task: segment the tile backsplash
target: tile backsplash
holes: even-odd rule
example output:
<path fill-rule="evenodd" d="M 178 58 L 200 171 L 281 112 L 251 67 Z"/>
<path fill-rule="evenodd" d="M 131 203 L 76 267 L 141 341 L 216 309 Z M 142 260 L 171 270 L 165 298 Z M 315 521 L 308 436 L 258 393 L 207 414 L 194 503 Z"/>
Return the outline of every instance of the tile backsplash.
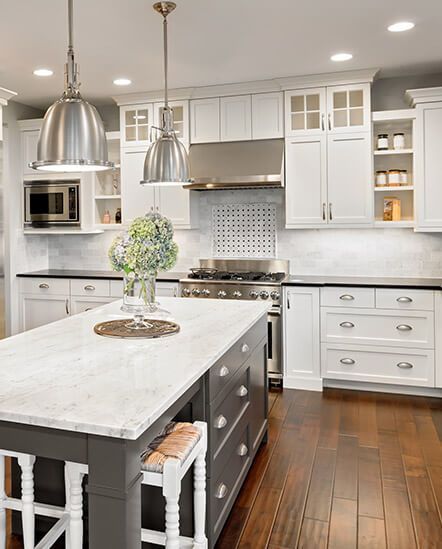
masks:
<path fill-rule="evenodd" d="M 211 257 L 213 248 L 212 213 L 213 206 L 234 204 L 265 203 L 274 204 L 276 208 L 277 230 L 276 257 L 290 260 L 292 274 L 305 274 L 395 276 L 415 276 L 442 277 L 442 234 L 428 233 L 415 233 L 410 229 L 319 229 L 288 230 L 283 228 L 284 194 L 282 190 L 264 190 L 209 191 L 199 193 L 200 213 L 200 229 L 176 231 L 176 239 L 180 249 L 179 258 L 175 270 L 182 271 L 196 265 L 200 257 Z M 116 232 L 108 231 L 103 234 L 92 236 L 48 236 L 48 258 L 50 268 L 74 268 L 109 269 L 107 251 Z"/>

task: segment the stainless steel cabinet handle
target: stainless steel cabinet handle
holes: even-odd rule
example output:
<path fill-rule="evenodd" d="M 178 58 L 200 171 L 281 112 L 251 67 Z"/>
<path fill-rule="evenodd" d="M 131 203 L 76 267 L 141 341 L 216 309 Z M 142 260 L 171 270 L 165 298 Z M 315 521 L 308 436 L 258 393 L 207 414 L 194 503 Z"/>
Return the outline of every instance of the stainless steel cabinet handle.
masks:
<path fill-rule="evenodd" d="M 332 203 L 329 203 L 329 218 L 331 222 L 333 220 L 332 207 Z"/>
<path fill-rule="evenodd" d="M 339 299 L 345 301 L 353 301 L 355 299 L 354 296 L 353 296 L 349 294 L 342 294 Z"/>
<path fill-rule="evenodd" d="M 341 361 L 340 362 L 345 365 L 354 365 L 356 361 L 350 358 L 343 358 L 339 360 Z"/>
<path fill-rule="evenodd" d="M 241 348 L 241 352 L 244 353 L 250 352 L 249 351 L 250 349 L 247 343 L 244 343 Z"/>
<path fill-rule="evenodd" d="M 402 297 L 398 297 L 396 301 L 400 303 L 411 303 L 413 301 L 412 298 L 405 296 L 400 296 Z"/>
<path fill-rule="evenodd" d="M 230 373 L 230 371 L 227 366 L 224 365 L 220 368 L 219 373 L 219 377 L 225 377 L 229 375 Z"/>
<path fill-rule="evenodd" d="M 413 364 L 412 364 L 408 362 L 399 362 L 397 365 L 398 368 L 405 369 L 409 369 L 413 368 Z"/>
<path fill-rule="evenodd" d="M 39 288 L 42 289 L 49 289 L 50 286 L 46 283 L 41 283 L 40 285 L 39 283 Z"/>
<path fill-rule="evenodd" d="M 331 120 L 331 115 L 329 112 L 328 117 L 328 129 L 330 130 L 332 129 Z"/>
<path fill-rule="evenodd" d="M 237 452 L 239 456 L 243 457 L 247 455 L 248 453 L 248 447 L 243 443 L 241 443 L 238 448 Z"/>
<path fill-rule="evenodd" d="M 323 203 L 322 212 L 322 218 L 325 222 L 326 218 L 326 203 Z"/>
<path fill-rule="evenodd" d="M 323 112 L 321 115 L 321 128 L 323 132 L 325 129 L 325 116 Z"/>
<path fill-rule="evenodd" d="M 244 397 L 248 395 L 248 389 L 243 385 L 241 385 L 238 390 L 237 392 L 237 396 L 242 397 Z"/>
<path fill-rule="evenodd" d="M 67 315 L 69 315 L 70 314 L 69 309 L 69 299 L 66 299 L 65 302 L 65 310 Z"/>
<path fill-rule="evenodd" d="M 215 419 L 214 426 L 217 429 L 223 429 L 227 424 L 227 419 L 221 414 Z"/>
<path fill-rule="evenodd" d="M 223 499 L 227 494 L 228 490 L 227 486 L 223 483 L 220 483 L 217 488 L 215 492 L 215 498 L 219 499 Z"/>
<path fill-rule="evenodd" d="M 411 331 L 413 328 L 409 325 L 403 324 L 401 324 L 397 326 L 396 329 L 400 331 Z"/>
<path fill-rule="evenodd" d="M 355 325 L 351 322 L 345 321 L 347 322 L 344 322 L 340 323 L 340 326 L 344 328 L 353 328 Z"/>
<path fill-rule="evenodd" d="M 92 285 L 86 285 L 85 287 L 84 285 L 84 290 L 89 291 L 94 291 L 96 288 Z"/>

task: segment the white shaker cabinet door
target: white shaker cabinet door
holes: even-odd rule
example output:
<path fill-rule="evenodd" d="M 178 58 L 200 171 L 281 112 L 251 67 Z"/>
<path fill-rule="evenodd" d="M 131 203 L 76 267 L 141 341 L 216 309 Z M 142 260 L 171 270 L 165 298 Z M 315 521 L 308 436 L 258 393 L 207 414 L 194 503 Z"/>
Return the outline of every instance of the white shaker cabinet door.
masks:
<path fill-rule="evenodd" d="M 191 227 L 191 216 L 190 191 L 178 186 L 170 186 L 161 188 L 157 187 L 155 191 L 156 195 L 156 208 L 160 213 L 170 219 L 174 227 L 184 229 Z"/>
<path fill-rule="evenodd" d="M 20 331 L 25 331 L 57 321 L 67 317 L 70 313 L 70 305 L 69 296 L 53 295 L 47 295 L 43 296 L 28 294 L 20 294 Z"/>
<path fill-rule="evenodd" d="M 367 131 L 371 131 L 371 115 L 370 84 L 368 83 L 348 85 L 334 86 L 327 88 L 327 129 L 329 133 L 346 133 Z"/>
<path fill-rule="evenodd" d="M 285 93 L 285 136 L 292 137 L 302 135 L 320 135 L 326 132 L 326 88 L 312 88 L 310 89 L 287 91 Z"/>
<path fill-rule="evenodd" d="M 221 141 L 229 142 L 230 141 L 251 140 L 252 136 L 251 107 L 251 95 L 241 95 L 243 96 L 221 97 L 220 101 Z"/>
<path fill-rule="evenodd" d="M 319 317 L 320 313 L 319 288 L 286 287 L 284 295 L 284 316 L 283 320 L 284 346 L 284 386 L 290 388 L 322 390 L 322 381 L 320 377 L 320 330 Z"/>
<path fill-rule="evenodd" d="M 190 139 L 191 143 L 199 143 L 220 142 L 220 100 L 217 96 L 216 98 L 200 99 L 190 101 Z"/>
<path fill-rule="evenodd" d="M 283 119 L 283 92 L 274 92 L 272 93 L 264 93 L 252 95 L 252 139 L 256 140 L 263 139 L 282 138 L 284 134 Z"/>
<path fill-rule="evenodd" d="M 40 130 L 33 130 L 31 131 L 23 131 L 21 135 L 22 143 L 22 157 L 23 175 L 34 175 L 42 172 L 37 172 L 30 167 L 28 164 L 37 160 L 37 149 Z"/>
<path fill-rule="evenodd" d="M 441 164 L 442 120 L 442 102 L 436 102 L 417 106 L 418 114 L 416 124 L 416 153 L 415 157 L 416 169 L 416 195 L 417 217 L 417 228 L 423 230 L 442 231 L 442 175 Z"/>
<path fill-rule="evenodd" d="M 101 306 L 112 302 L 116 300 L 116 299 L 109 297 L 91 297 L 73 296 L 71 299 L 71 314 L 73 315 L 85 312 Z"/>
<path fill-rule="evenodd" d="M 144 162 L 147 150 L 148 149 L 123 149 L 121 156 L 121 183 L 122 203 L 123 223 L 131 222 L 136 217 L 143 216 L 153 208 L 155 208 L 155 196 L 154 187 L 144 186 L 140 185 L 140 182 L 143 178 Z"/>
<path fill-rule="evenodd" d="M 345 224 L 358 225 L 366 225 L 373 222 L 373 209 L 371 171 L 371 134 L 365 133 L 334 134 L 328 135 L 328 211 L 329 223 L 335 225 Z"/>
<path fill-rule="evenodd" d="M 156 296 L 176 297 L 178 296 L 179 282 L 171 282 L 157 281 L 156 284 Z"/>
<path fill-rule="evenodd" d="M 307 226 L 323 225 L 327 223 L 327 166 L 326 137 L 321 134 L 301 137 L 286 139 L 286 228 L 293 228 Z"/>

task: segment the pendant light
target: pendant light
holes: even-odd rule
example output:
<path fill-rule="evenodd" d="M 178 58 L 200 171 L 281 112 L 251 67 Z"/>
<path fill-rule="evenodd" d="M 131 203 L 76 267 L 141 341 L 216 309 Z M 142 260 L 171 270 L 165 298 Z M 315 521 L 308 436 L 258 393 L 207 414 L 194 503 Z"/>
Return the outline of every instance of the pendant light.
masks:
<path fill-rule="evenodd" d="M 68 43 L 67 62 L 65 66 L 65 89 L 60 99 L 50 106 L 45 115 L 39 137 L 37 152 L 37 160 L 29 165 L 34 169 L 39 170 L 57 172 L 81 172 L 106 170 L 114 167 L 114 163 L 108 161 L 107 142 L 103 123 L 97 109 L 81 97 L 78 67 L 74 60 L 73 39 L 73 0 L 68 0 Z"/>
<path fill-rule="evenodd" d="M 160 133 L 156 141 L 151 144 L 146 155 L 144 166 L 144 178 L 140 183 L 143 185 L 166 186 L 186 184 L 190 182 L 189 175 L 189 165 L 187 153 L 185 147 L 177 138 L 174 129 L 173 116 L 173 112 L 168 103 L 168 51 L 167 28 L 167 17 L 176 7 L 175 2 L 158 2 L 153 5 L 154 10 L 163 15 L 164 51 L 164 85 L 165 89 L 164 98 L 164 106 L 161 110 L 161 128 L 156 128 Z"/>

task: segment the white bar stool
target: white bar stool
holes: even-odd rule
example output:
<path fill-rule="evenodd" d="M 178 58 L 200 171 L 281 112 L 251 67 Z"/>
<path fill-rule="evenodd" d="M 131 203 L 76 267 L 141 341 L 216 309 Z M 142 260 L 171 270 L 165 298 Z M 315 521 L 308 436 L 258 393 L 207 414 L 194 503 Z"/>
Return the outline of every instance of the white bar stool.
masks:
<path fill-rule="evenodd" d="M 166 502 L 165 515 L 165 532 L 161 532 L 142 528 L 141 535 L 142 541 L 164 546 L 168 549 L 176 549 L 186 547 L 197 549 L 207 549 L 207 539 L 205 533 L 206 511 L 206 463 L 207 441 L 207 424 L 203 422 L 187 423 L 176 423 L 172 422 L 165 429 L 162 434 L 155 438 L 141 456 L 142 484 L 161 487 Z M 68 528 L 69 549 L 82 549 L 83 526 L 82 521 L 82 479 L 88 470 L 87 465 L 66 462 L 66 493 L 69 498 L 67 509 L 70 515 L 70 523 Z M 179 519 L 179 500 L 182 479 L 193 464 L 194 466 L 194 538 L 180 536 Z"/>

